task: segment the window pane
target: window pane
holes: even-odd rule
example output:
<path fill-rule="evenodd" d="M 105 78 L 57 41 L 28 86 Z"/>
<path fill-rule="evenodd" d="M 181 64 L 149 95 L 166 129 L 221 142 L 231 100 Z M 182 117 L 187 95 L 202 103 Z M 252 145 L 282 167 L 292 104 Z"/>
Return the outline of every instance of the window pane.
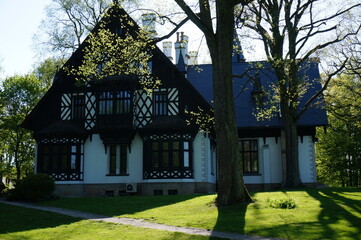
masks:
<path fill-rule="evenodd" d="M 51 159 L 51 169 L 54 170 L 58 170 L 59 168 L 58 163 L 58 159 L 59 155 L 54 155 Z"/>
<path fill-rule="evenodd" d="M 158 151 L 159 147 L 159 143 L 157 142 L 153 142 L 152 145 L 152 151 Z"/>
<path fill-rule="evenodd" d="M 52 148 L 52 153 L 54 154 L 58 154 L 59 152 L 59 145 L 53 145 Z"/>
<path fill-rule="evenodd" d="M 116 172 L 116 145 L 110 145 L 109 147 L 110 151 L 109 162 L 109 174 L 115 174 Z"/>
<path fill-rule="evenodd" d="M 162 155 L 162 166 L 166 168 L 169 167 L 169 152 L 167 151 L 165 152 L 163 152 Z"/>
<path fill-rule="evenodd" d="M 258 147 L 257 145 L 257 141 L 251 141 L 251 150 L 253 151 L 257 151 Z"/>
<path fill-rule="evenodd" d="M 127 173 L 127 145 L 120 145 L 120 173 L 124 174 Z"/>
<path fill-rule="evenodd" d="M 173 146 L 173 150 L 179 150 L 179 142 L 174 142 L 171 144 L 173 144 L 172 148 Z"/>
<path fill-rule="evenodd" d="M 61 155 L 60 168 L 62 170 L 66 170 L 67 168 L 67 155 Z"/>
<path fill-rule="evenodd" d="M 189 167 L 189 152 L 184 152 L 184 167 Z"/>
<path fill-rule="evenodd" d="M 167 96 L 165 92 L 159 92 L 154 94 L 154 115 L 158 116 L 162 116 L 167 115 L 168 105 L 167 100 Z"/>
<path fill-rule="evenodd" d="M 84 110 L 85 109 L 84 102 L 84 96 L 73 96 L 72 99 L 72 118 L 75 119 L 80 119 L 84 118 L 85 113 Z"/>
<path fill-rule="evenodd" d="M 162 142 L 162 148 L 163 152 L 165 149 L 167 151 L 169 148 L 169 143 L 167 142 Z"/>
<path fill-rule="evenodd" d="M 157 168 L 159 167 L 159 156 L 158 152 L 152 152 L 152 167 Z"/>
<path fill-rule="evenodd" d="M 77 146 L 76 145 L 72 145 L 71 148 L 71 153 L 76 153 L 77 152 L 76 148 L 77 150 Z"/>
<path fill-rule="evenodd" d="M 189 150 L 189 142 L 184 142 L 183 144 L 184 150 Z"/>
<path fill-rule="evenodd" d="M 252 161 L 253 159 L 252 164 L 252 172 L 254 173 L 258 173 L 258 157 L 256 153 L 253 153 L 252 156 Z"/>
<path fill-rule="evenodd" d="M 71 169 L 74 170 L 76 169 L 76 155 L 71 155 Z"/>
<path fill-rule="evenodd" d="M 68 146 L 64 145 L 62 145 L 60 146 L 61 154 L 67 154 L 67 152 Z"/>
<path fill-rule="evenodd" d="M 244 141 L 244 151 L 250 151 L 250 141 Z"/>
<path fill-rule="evenodd" d="M 173 162 L 173 167 L 179 167 L 180 166 L 179 161 L 179 152 L 178 151 L 174 151 L 173 154 L 173 160 L 172 158 Z"/>

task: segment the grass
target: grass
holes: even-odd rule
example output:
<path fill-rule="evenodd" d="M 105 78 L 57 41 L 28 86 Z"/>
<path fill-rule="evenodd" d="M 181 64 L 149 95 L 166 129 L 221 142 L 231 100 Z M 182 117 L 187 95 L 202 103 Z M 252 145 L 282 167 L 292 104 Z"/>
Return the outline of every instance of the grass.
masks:
<path fill-rule="evenodd" d="M 61 240 L 65 239 L 74 240 L 104 240 L 117 239 L 137 240 L 160 239 L 200 240 L 215 239 L 202 236 L 198 236 L 148 229 L 140 228 L 117 224 L 95 221 L 83 220 L 52 213 L 0 204 L 0 239 L 3 240 Z"/>
<path fill-rule="evenodd" d="M 135 197 L 87 198 L 72 198 L 62 199 L 45 203 L 48 205 L 86 211 L 111 216 L 145 219 L 152 222 L 162 223 L 171 225 L 201 228 L 255 235 L 274 237 L 286 239 L 361 239 L 361 193 L 360 189 L 332 189 L 308 189 L 296 191 L 285 191 L 254 193 L 253 197 L 257 201 L 252 204 L 218 208 L 214 205 L 215 195 L 160 196 Z M 269 206 L 269 199 L 282 199 L 286 197 L 293 199 L 297 206 L 293 209 L 276 209 Z"/>

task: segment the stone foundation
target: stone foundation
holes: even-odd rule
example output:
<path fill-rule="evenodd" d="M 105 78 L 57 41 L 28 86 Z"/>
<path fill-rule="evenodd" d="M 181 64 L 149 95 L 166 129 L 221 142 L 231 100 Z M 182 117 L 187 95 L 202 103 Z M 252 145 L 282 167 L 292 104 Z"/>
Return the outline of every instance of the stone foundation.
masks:
<path fill-rule="evenodd" d="M 136 184 L 136 191 L 132 192 L 126 191 L 126 183 L 112 184 L 56 184 L 55 194 L 62 197 L 80 197 L 84 196 L 86 197 L 109 196 L 138 195 L 172 195 L 183 194 L 206 193 L 214 193 L 216 189 L 215 184 L 200 182 L 195 183 L 191 182 L 181 183 L 140 183 Z"/>
<path fill-rule="evenodd" d="M 112 184 L 56 184 L 55 194 L 62 197 L 79 197 L 84 196 L 88 197 L 107 196 L 139 195 L 167 195 L 190 194 L 199 193 L 203 194 L 216 192 L 216 185 L 211 183 L 201 182 L 184 182 L 180 183 L 140 183 L 136 184 L 136 191 L 132 192 L 126 191 L 126 183 Z M 273 183 L 271 184 L 246 184 L 247 190 L 250 191 L 265 191 L 281 189 L 281 183 Z M 317 183 L 304 183 L 303 185 L 308 188 L 315 187 Z"/>

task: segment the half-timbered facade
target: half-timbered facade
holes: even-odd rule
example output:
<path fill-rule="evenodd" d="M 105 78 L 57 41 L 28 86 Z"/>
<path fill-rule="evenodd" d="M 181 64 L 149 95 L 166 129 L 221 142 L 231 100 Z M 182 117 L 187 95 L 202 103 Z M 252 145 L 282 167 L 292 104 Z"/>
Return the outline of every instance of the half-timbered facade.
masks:
<path fill-rule="evenodd" d="M 152 74 L 163 82 L 160 87 L 150 92 L 143 89 L 139 84 L 137 76 L 123 74 L 111 76 L 99 81 L 90 81 L 84 85 L 77 84 L 76 78 L 67 74 L 66 68 L 82 63 L 84 43 L 57 73 L 52 86 L 21 125 L 33 131 L 37 142 L 36 161 L 36 171 L 48 174 L 55 179 L 57 193 L 64 196 L 83 195 L 91 196 L 116 195 L 133 192 L 150 195 L 157 194 L 207 193 L 216 191 L 217 172 L 216 155 L 216 143 L 211 134 L 201 133 L 196 125 L 187 123 L 188 117 L 186 111 L 210 110 L 212 105 L 212 65 L 187 66 L 189 56 L 187 48 L 182 43 L 189 39 L 182 33 L 176 44 L 176 66 L 170 59 L 169 42 L 165 43 L 164 53 L 157 48 L 152 51 L 152 57 L 150 62 Z M 257 87 L 254 83 L 247 86 L 235 83 L 236 109 L 240 140 L 240 150 L 244 165 L 245 183 L 263 188 L 280 186 L 282 179 L 282 123 L 275 117 L 268 122 L 260 122 L 256 120 L 252 111 L 254 107 Z M 304 183 L 316 183 L 314 154 L 315 126 L 326 125 L 327 121 L 324 110 L 313 108 L 300 119 L 300 161 L 301 177 Z M 251 65 L 243 61 L 242 56 L 234 55 L 234 70 L 237 74 L 246 71 Z M 314 69 L 304 73 L 316 79 L 318 75 L 317 64 L 311 64 Z M 133 22 L 127 29 L 119 30 L 119 26 L 115 25 L 116 32 L 136 31 L 137 25 Z M 262 73 L 258 81 L 262 85 L 267 86 L 266 73 Z M 119 18 L 130 18 L 123 10 L 119 8 Z M 252 72 L 250 76 L 259 76 L 259 72 Z M 242 88 L 242 94 L 237 93 Z"/>

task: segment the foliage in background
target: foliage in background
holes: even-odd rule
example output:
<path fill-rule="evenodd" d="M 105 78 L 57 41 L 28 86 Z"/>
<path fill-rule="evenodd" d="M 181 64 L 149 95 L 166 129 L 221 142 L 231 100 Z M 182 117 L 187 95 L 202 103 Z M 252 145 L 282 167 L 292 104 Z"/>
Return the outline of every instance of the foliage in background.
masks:
<path fill-rule="evenodd" d="M 319 141 L 316 150 L 316 159 L 318 180 L 330 186 L 357 187 L 361 187 L 361 97 L 361 79 L 357 76 L 344 75 L 336 78 L 326 95 L 326 99 L 328 106 L 330 124 L 325 133 L 322 129 L 318 129 L 318 134 Z"/>
<path fill-rule="evenodd" d="M 27 74 L 29 75 L 19 76 L 18 75 L 5 79 L 0 86 L 0 101 L 1 105 L 0 120 L 0 129 L 2 138 L 0 140 L 2 143 L 0 149 L 2 166 L 5 170 L 4 172 L 11 175 L 15 168 L 15 178 L 18 179 L 33 172 L 34 156 L 34 140 L 32 139 L 31 132 L 19 126 L 32 109 L 43 94 L 43 90 L 39 81 L 33 74 Z"/>
<path fill-rule="evenodd" d="M 50 58 L 46 59 L 42 62 L 38 64 L 33 72 L 33 73 L 39 81 L 43 89 L 49 89 L 51 86 L 53 82 L 55 74 L 59 69 L 65 62 L 65 59 L 59 58 Z"/>

